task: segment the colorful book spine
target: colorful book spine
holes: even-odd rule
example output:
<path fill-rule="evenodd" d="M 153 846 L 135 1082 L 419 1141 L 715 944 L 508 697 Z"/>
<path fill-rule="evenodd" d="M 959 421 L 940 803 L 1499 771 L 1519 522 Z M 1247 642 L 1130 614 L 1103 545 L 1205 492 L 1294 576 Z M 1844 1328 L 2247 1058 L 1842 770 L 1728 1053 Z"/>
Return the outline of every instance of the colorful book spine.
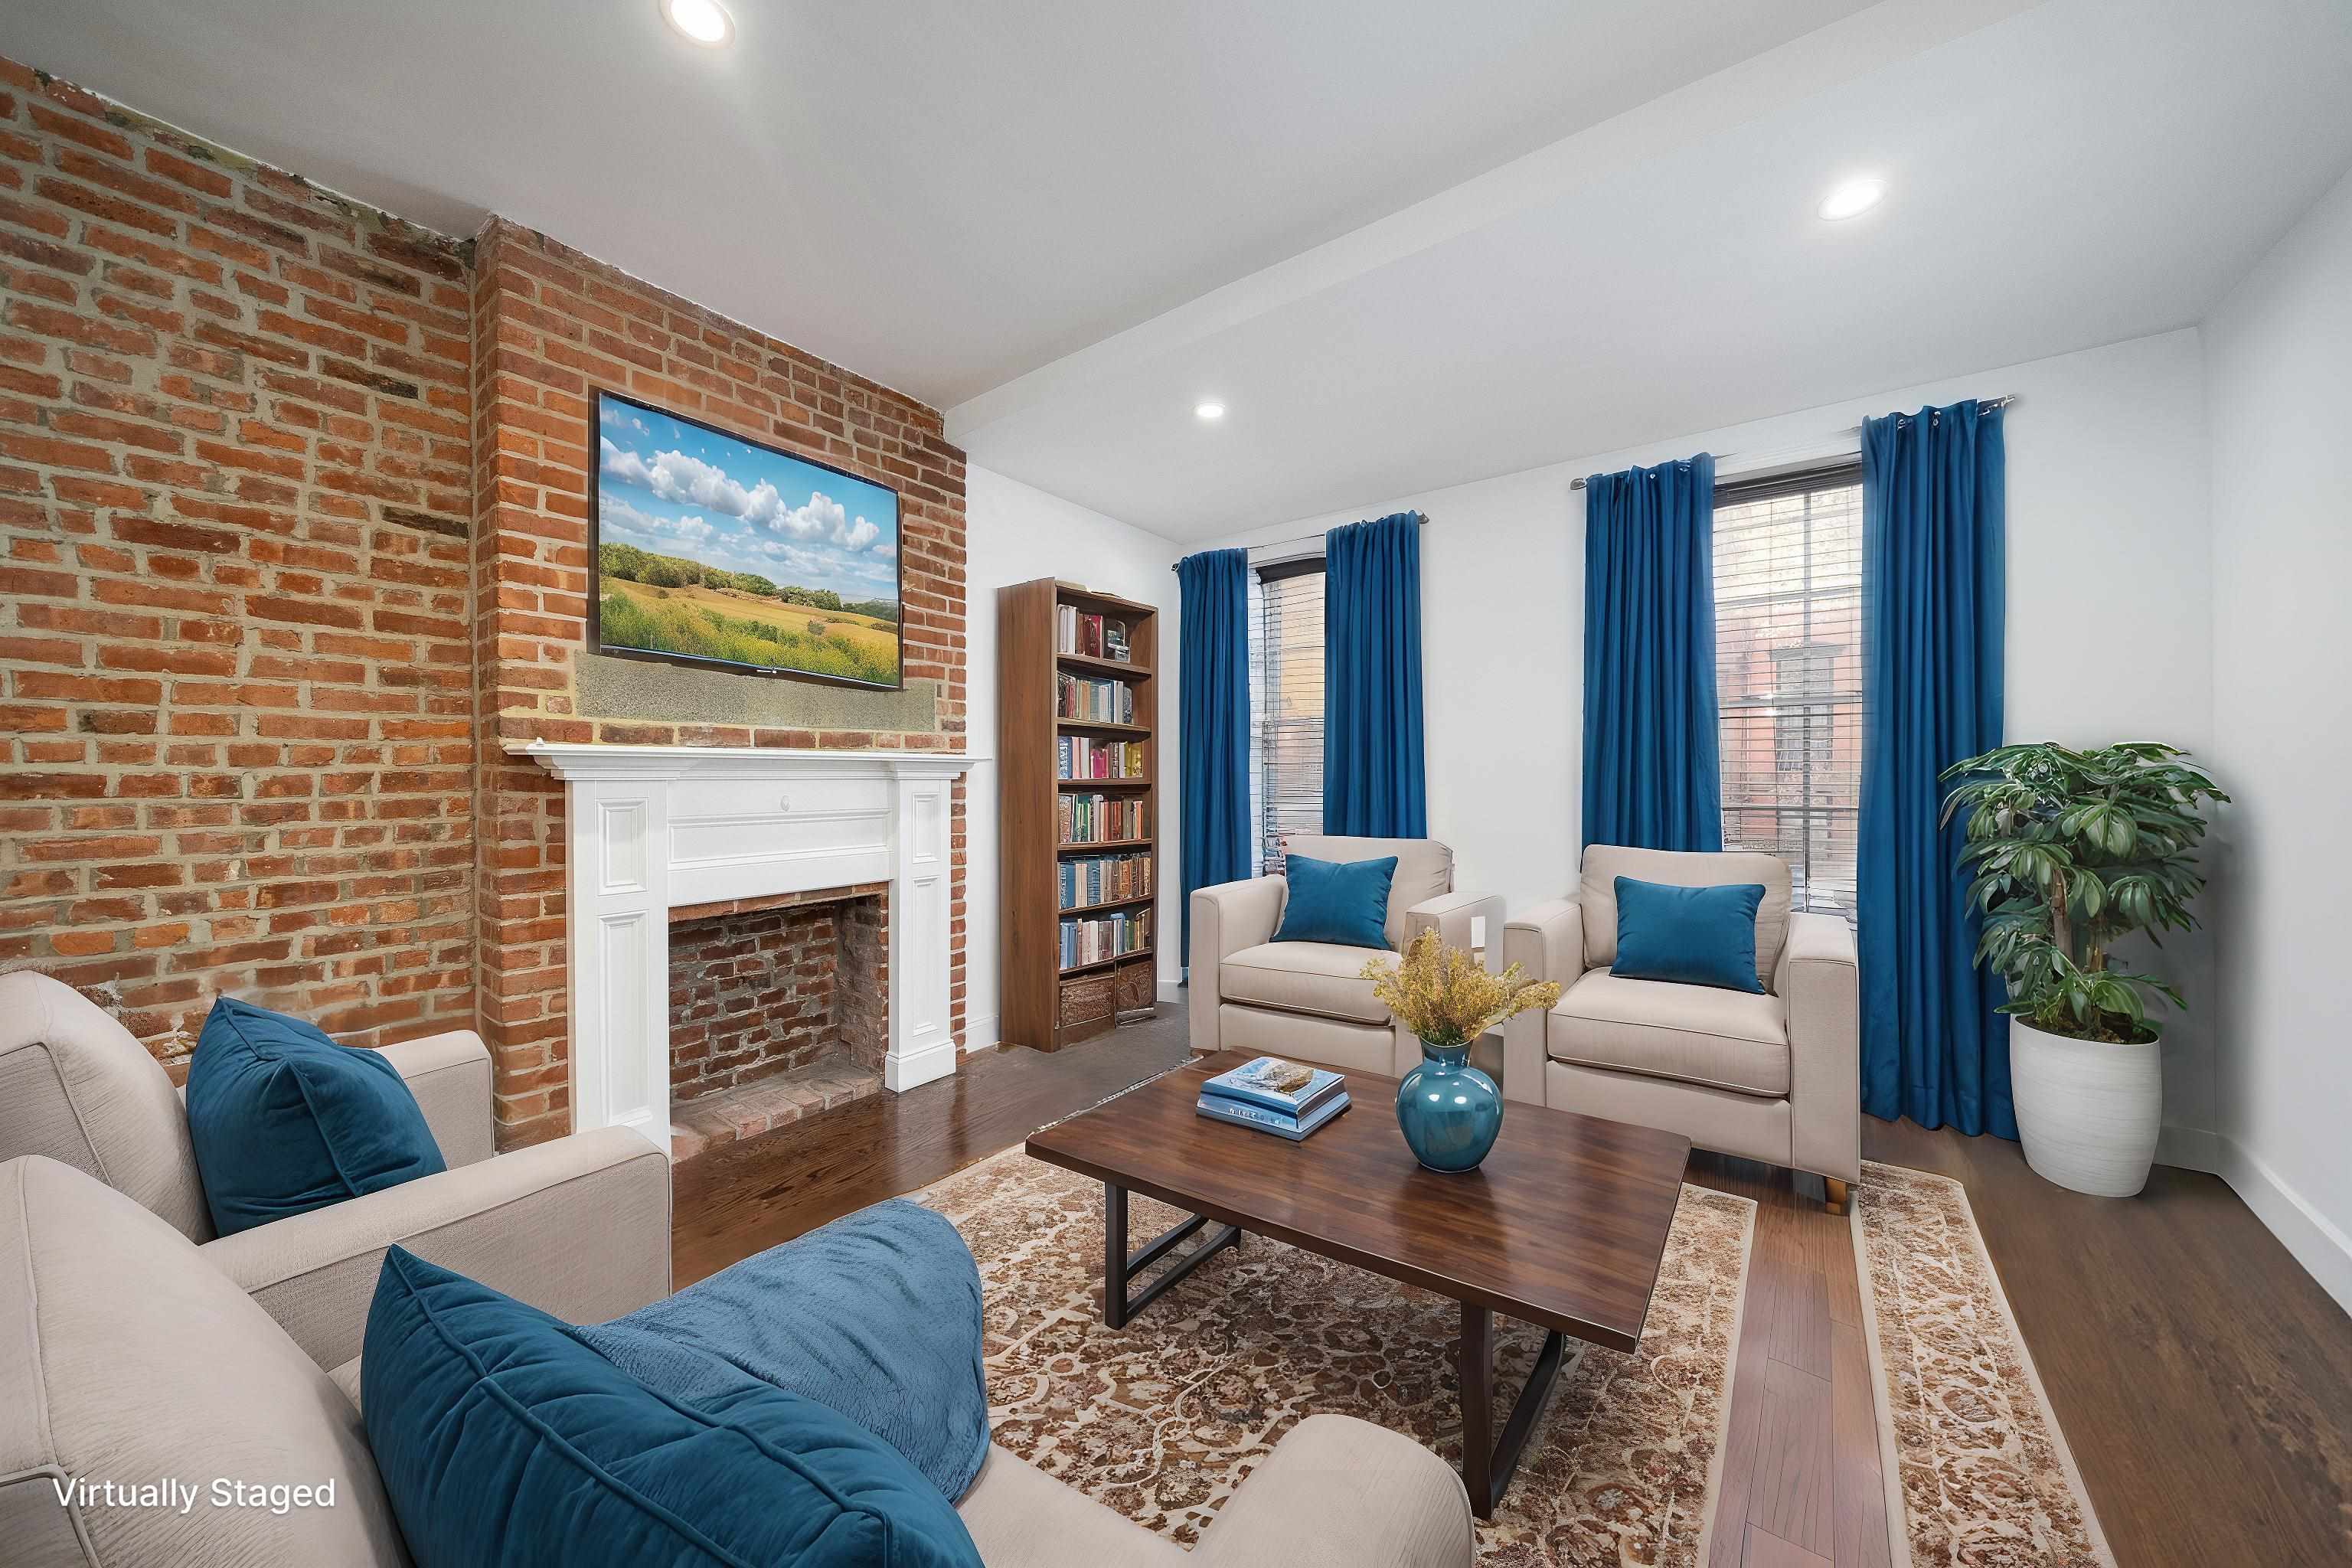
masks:
<path fill-rule="evenodd" d="M 1128 643 L 1128 629 L 1124 622 L 1097 613 L 1083 612 L 1072 605 L 1056 605 L 1055 640 L 1056 652 L 1092 658 L 1124 658 Z"/>
<path fill-rule="evenodd" d="M 1059 928 L 1060 967 L 1066 970 L 1148 951 L 1151 944 L 1152 910 L 1124 911 L 1100 918 L 1062 920 Z"/>

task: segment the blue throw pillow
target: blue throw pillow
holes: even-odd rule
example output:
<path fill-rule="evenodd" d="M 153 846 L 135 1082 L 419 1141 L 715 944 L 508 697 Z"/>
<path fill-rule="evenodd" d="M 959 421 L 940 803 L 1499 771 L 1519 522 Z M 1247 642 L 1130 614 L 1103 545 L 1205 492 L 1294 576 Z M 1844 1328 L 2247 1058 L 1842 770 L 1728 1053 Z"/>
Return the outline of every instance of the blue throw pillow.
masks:
<path fill-rule="evenodd" d="M 1287 898 L 1276 942 L 1317 942 L 1378 949 L 1388 947 L 1383 930 L 1391 886 L 1397 863 L 1395 857 L 1349 863 L 1331 863 L 1293 854 L 1286 858 Z"/>
<path fill-rule="evenodd" d="M 1764 992 L 1757 973 L 1755 920 L 1765 889 L 1759 883 L 1693 888 L 1657 884 L 1621 876 L 1614 879 L 1617 906 L 1617 953 L 1610 973 L 1623 977 L 1714 986 L 1756 994 Z"/>
<path fill-rule="evenodd" d="M 715 1377 L 732 1380 L 745 1373 L 830 1407 L 892 1445 L 950 1500 L 961 1499 L 978 1475 L 990 1447 L 982 1288 L 975 1261 L 955 1226 L 941 1215 L 901 1198 L 864 1209 L 755 1255 L 621 1319 L 575 1330 L 576 1336 L 637 1381 L 671 1396 L 692 1399 Z"/>
<path fill-rule="evenodd" d="M 339 1046 L 309 1022 L 224 996 L 216 1001 L 201 1031 L 187 1080 L 186 1106 L 192 1145 L 215 1229 L 222 1237 L 446 1170 L 446 1163 L 413 1094 L 391 1062 L 373 1050 Z"/>
<path fill-rule="evenodd" d="M 652 1393 L 580 1341 L 570 1325 L 394 1247 L 387 1252 L 367 1321 L 361 1368 L 362 1418 L 383 1487 L 417 1568 L 980 1568 L 979 1554 L 953 1508 L 892 1447 L 827 1407 L 742 1373 L 685 1398 Z"/>

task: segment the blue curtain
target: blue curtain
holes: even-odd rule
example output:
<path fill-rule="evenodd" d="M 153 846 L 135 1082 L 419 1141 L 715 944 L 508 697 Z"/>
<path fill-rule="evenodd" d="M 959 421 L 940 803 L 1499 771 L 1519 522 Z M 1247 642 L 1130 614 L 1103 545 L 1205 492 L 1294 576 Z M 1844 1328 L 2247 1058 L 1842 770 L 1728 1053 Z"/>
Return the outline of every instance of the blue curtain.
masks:
<path fill-rule="evenodd" d="M 1323 827 L 1326 834 L 1423 838 L 1426 830 L 1421 658 L 1419 521 L 1415 513 L 1402 513 L 1329 530 L 1326 537 L 1326 683 Z"/>
<path fill-rule="evenodd" d="M 1712 561 L 1714 458 L 1703 454 L 1686 460 L 1590 477 L 1586 483 L 1584 696 L 1581 827 L 1583 843 L 1697 851 L 1720 850 L 1721 834 Z"/>
<path fill-rule="evenodd" d="M 2001 413 L 1970 402 L 1866 421 L 1863 426 L 1866 726 L 1859 829 L 1858 942 L 1864 1108 L 1877 1117 L 2015 1138 L 2001 980 L 1972 963 L 1980 922 L 1968 916 L 1959 859 L 1965 823 L 1938 827 L 1943 768 L 2000 743 L 2003 724 L 2004 492 Z"/>
<path fill-rule="evenodd" d="M 1247 552 L 1236 548 L 1197 552 L 1177 563 L 1181 596 L 1180 728 L 1183 951 L 1189 963 L 1190 898 L 1193 889 L 1250 877 L 1249 705 L 1247 637 Z"/>

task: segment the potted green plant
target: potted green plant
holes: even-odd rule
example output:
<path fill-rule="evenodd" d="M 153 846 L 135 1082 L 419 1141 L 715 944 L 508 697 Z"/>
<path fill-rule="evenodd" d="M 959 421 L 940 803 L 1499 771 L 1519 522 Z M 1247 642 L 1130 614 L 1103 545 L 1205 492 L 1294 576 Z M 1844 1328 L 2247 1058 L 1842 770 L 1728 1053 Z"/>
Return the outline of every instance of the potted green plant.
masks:
<path fill-rule="evenodd" d="M 2134 1195 L 2145 1185 L 2161 1123 L 2160 1029 L 2146 1011 L 2149 993 L 2184 1008 L 2180 992 L 2157 976 L 2116 967 L 2112 950 L 2120 937 L 2194 929 L 2189 905 L 2204 885 L 2192 856 L 2207 830 L 2200 807 L 2230 799 L 2176 747 L 2135 742 L 2084 752 L 2042 742 L 1998 748 L 1949 767 L 1942 821 L 1968 813 L 1961 864 L 1973 874 L 1968 902 L 1984 917 L 1976 962 L 2002 974 L 2010 988 L 2011 1085 L 2021 1142 L 2031 1167 L 2057 1184 L 2099 1195 Z"/>

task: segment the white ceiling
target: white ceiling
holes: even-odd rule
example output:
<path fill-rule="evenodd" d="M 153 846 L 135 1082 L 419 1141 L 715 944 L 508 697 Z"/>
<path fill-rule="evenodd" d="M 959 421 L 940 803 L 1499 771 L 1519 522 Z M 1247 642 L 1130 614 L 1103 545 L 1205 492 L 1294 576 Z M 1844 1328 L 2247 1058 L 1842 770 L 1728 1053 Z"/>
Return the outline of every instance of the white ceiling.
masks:
<path fill-rule="evenodd" d="M 1557 144 L 1460 190 L 1254 277 L 950 411 L 949 432 L 978 462 L 1141 527 L 1189 542 L 1438 488 L 2194 323 L 2352 160 L 2352 5 L 2341 0 L 2052 0 L 1953 37 L 1959 6 L 1886 5 Z M 1882 206 L 1844 225 L 1820 222 L 1812 208 L 1840 176 L 1867 171 L 1889 182 Z M 1210 395 L 1230 408 L 1215 426 L 1191 414 Z"/>
<path fill-rule="evenodd" d="M 1490 0 L 1446 9 L 1411 0 L 1104 5 L 1090 0 L 734 0 L 738 47 L 709 55 L 668 34 L 650 0 L 23 0 L 0 16 L 0 51 L 421 222 L 464 234 L 494 210 L 942 407 L 976 463 L 1186 542 L 2193 322 L 2352 159 L 2352 0 Z M 1825 187 L 1854 171 L 1889 181 L 1882 207 L 1843 226 L 1811 216 Z M 1232 411 L 1213 427 L 1190 411 L 1213 395 Z"/>
<path fill-rule="evenodd" d="M 650 0 L 16 0 L 0 16 L 0 51 L 393 212 L 461 237 L 494 211 L 941 407 L 1861 6 L 1863 0 L 1481 0 L 1465 15 L 1415 0 L 727 0 L 738 24 L 734 47 L 706 52 L 671 34 Z"/>

